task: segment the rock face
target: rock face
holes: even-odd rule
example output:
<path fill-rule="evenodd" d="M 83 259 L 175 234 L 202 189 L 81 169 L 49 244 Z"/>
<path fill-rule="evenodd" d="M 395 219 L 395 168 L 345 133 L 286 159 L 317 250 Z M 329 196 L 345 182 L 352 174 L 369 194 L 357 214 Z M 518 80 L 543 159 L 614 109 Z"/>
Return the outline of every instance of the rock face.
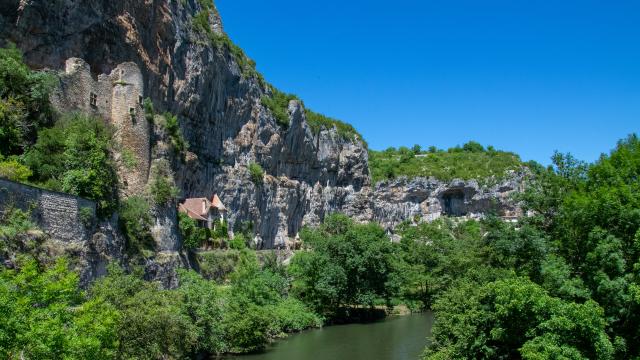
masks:
<path fill-rule="evenodd" d="M 189 149 L 185 162 L 171 161 L 171 168 L 182 197 L 200 197 L 218 194 L 229 210 L 230 228 L 249 221 L 253 227 L 258 248 L 282 248 L 295 238 L 302 226 L 318 224 L 328 212 L 343 212 L 362 221 L 379 221 L 389 230 L 402 221 L 415 218 L 433 219 L 444 214 L 478 216 L 494 209 L 503 215 L 517 214 L 517 209 L 507 199 L 508 194 L 519 188 L 518 177 L 502 186 L 483 188 L 473 181 L 444 183 L 429 179 L 399 180 L 371 186 L 367 148 L 358 138 L 343 138 L 336 129 L 323 129 L 315 134 L 307 124 L 304 109 L 298 101 L 290 101 L 288 109 L 290 126 L 282 127 L 260 100 L 273 91 L 255 74 L 247 71 L 229 44 L 213 39 L 225 37 L 216 8 L 203 8 L 200 0 L 147 0 L 143 1 L 99 0 L 4 0 L 0 6 L 0 41 L 13 41 L 23 50 L 27 62 L 35 68 L 66 69 L 53 101 L 63 110 L 77 109 L 98 113 L 125 131 L 121 143 L 131 143 L 130 147 L 140 159 L 139 168 L 125 175 L 124 195 L 144 191 L 153 163 L 162 160 L 157 149 L 149 149 L 150 129 L 132 123 L 129 112 L 133 107 L 138 117 L 140 97 L 149 97 L 157 109 L 176 114 Z M 175 235 L 175 211 L 159 208 L 153 233 L 165 251 L 179 250 L 179 240 Z M 251 163 L 260 164 L 266 175 L 261 183 L 252 182 L 248 168 Z M 197 30 L 193 16 L 208 11 L 209 30 Z M 174 253 L 163 257 L 162 263 L 179 264 L 182 260 Z M 98 105 L 91 105 L 91 93 L 98 95 Z"/>

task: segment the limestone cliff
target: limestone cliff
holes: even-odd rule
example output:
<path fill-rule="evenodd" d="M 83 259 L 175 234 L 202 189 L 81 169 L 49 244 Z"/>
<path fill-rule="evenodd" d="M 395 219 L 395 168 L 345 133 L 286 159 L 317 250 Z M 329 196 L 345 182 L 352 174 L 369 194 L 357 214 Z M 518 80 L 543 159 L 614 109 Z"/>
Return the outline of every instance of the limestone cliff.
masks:
<path fill-rule="evenodd" d="M 122 197 L 142 191 L 147 184 L 152 165 L 158 161 L 169 159 L 176 183 L 183 197 L 210 196 L 217 193 L 230 211 L 228 218 L 231 226 L 247 221 L 252 222 L 258 248 L 285 247 L 305 224 L 317 224 L 329 212 L 344 212 L 362 221 L 379 221 L 389 230 L 402 221 L 418 217 L 428 220 L 444 214 L 477 216 L 493 209 L 504 216 L 518 211 L 507 199 L 508 194 L 520 188 L 517 179 L 493 188 L 482 188 L 475 182 L 442 183 L 431 179 L 399 180 L 372 186 L 369 174 L 367 148 L 358 137 L 344 138 L 334 127 L 313 131 L 307 124 L 305 110 L 299 101 L 291 101 L 288 108 L 289 126 L 280 125 L 269 109 L 262 105 L 261 99 L 273 91 L 251 67 L 251 62 L 226 39 L 217 10 L 204 0 L 147 0 L 143 1 L 95 0 L 4 0 L 0 6 L 0 41 L 13 41 L 23 50 L 27 62 L 34 68 L 48 68 L 60 72 L 60 85 L 53 99 L 58 109 L 94 112 L 116 125 L 120 142 L 139 158 L 135 171 L 122 171 Z M 163 153 L 162 142 L 157 143 L 157 129 L 149 128 L 141 117 L 145 109 L 139 104 L 143 97 L 151 99 L 157 109 L 176 114 L 189 148 L 183 161 Z M 156 209 L 155 238 L 164 251 L 179 250 L 179 240 L 175 233 L 175 208 Z M 259 163 L 266 173 L 263 183 L 252 183 L 248 168 L 249 163 Z"/>

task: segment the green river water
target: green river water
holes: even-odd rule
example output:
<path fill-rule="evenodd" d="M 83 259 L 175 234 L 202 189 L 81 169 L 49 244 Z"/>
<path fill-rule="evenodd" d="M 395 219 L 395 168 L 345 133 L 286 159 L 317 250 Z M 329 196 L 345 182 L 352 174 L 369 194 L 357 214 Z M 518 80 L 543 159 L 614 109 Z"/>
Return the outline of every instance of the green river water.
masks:
<path fill-rule="evenodd" d="M 433 316 L 430 312 L 405 316 L 389 318 L 385 320 L 373 323 L 330 326 L 322 329 L 312 330 L 293 335 L 284 340 L 277 342 L 264 353 L 259 354 L 230 357 L 226 360 L 349 360 L 417 360 L 428 342 L 427 336 L 430 336 Z"/>

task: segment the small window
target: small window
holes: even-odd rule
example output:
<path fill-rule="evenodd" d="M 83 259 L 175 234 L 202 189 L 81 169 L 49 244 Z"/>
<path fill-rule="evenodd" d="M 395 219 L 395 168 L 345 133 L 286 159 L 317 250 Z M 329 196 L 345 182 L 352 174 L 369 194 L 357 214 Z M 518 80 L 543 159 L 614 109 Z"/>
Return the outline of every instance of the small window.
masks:
<path fill-rule="evenodd" d="M 97 108 L 97 95 L 95 93 L 91 92 L 90 95 L 90 106 L 95 108 L 96 106 Z"/>
<path fill-rule="evenodd" d="M 144 100 L 142 95 L 139 95 L 139 104 L 142 105 L 143 105 Z"/>
<path fill-rule="evenodd" d="M 135 108 L 131 107 L 129 109 L 129 114 L 131 118 L 132 122 L 136 123 L 136 113 Z"/>

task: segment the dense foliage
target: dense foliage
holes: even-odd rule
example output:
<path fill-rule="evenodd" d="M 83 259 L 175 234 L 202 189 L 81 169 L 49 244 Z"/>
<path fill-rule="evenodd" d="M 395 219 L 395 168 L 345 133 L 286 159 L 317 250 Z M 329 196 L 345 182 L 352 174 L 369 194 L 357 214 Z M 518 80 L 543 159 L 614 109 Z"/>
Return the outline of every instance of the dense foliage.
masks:
<path fill-rule="evenodd" d="M 49 103 L 49 93 L 54 83 L 54 77 L 47 73 L 30 70 L 23 61 L 21 52 L 11 43 L 7 48 L 0 48 L 0 153 L 6 156 L 22 154 L 26 148 L 32 144 L 38 130 L 45 126 L 51 124 L 51 109 Z"/>
<path fill-rule="evenodd" d="M 259 350 L 285 332 L 297 331 L 321 325 L 320 319 L 301 302 L 287 295 L 288 281 L 282 268 L 259 265 L 254 253 L 244 250 L 241 254 L 229 286 L 220 286 L 190 271 L 180 271 L 180 287 L 173 290 L 163 289 L 159 284 L 143 280 L 139 271 L 128 274 L 115 265 L 111 266 L 107 276 L 94 283 L 86 294 L 78 289 L 78 275 L 70 269 L 64 258 L 49 267 L 44 267 L 35 261 L 26 259 L 21 262 L 18 270 L 0 269 L 0 357 L 5 358 L 52 359 L 150 359 L 195 357 L 202 354 L 239 353 Z"/>
<path fill-rule="evenodd" d="M 60 120 L 51 128 L 46 128 L 39 131 L 37 141 L 27 152 L 24 156 L 25 163 L 33 172 L 32 181 L 46 188 L 66 192 L 96 201 L 100 212 L 106 214 L 115 209 L 116 197 L 117 177 L 110 154 L 112 134 L 102 120 L 78 114 L 74 114 Z"/>
<path fill-rule="evenodd" d="M 406 147 L 392 148 L 382 151 L 369 150 L 369 163 L 371 175 L 375 182 L 405 176 L 410 178 L 417 177 L 432 177 L 446 181 L 454 179 L 477 179 L 482 180 L 491 178 L 498 179 L 503 178 L 508 170 L 517 170 L 524 165 L 517 154 L 496 150 L 490 146 L 486 149 L 476 142 L 471 141 L 463 146 L 459 146 L 446 150 L 440 150 L 432 147 L 425 152 L 417 145 L 410 149 Z"/>
<path fill-rule="evenodd" d="M 569 155 L 555 154 L 553 167 L 535 169 L 536 175 L 523 197 L 526 208 L 534 210 L 536 214 L 515 226 L 490 219 L 481 224 L 483 236 L 475 237 L 468 252 L 453 251 L 447 257 L 461 258 L 466 262 L 465 271 L 448 271 L 430 273 L 423 282 L 441 284 L 431 299 L 438 320 L 433 332 L 434 342 L 424 357 L 431 359 L 466 358 L 517 358 L 532 359 L 565 358 L 619 359 L 640 357 L 639 339 L 640 279 L 637 272 L 640 267 L 640 182 L 640 140 L 634 135 L 618 143 L 610 155 L 604 155 L 593 165 L 582 164 Z M 416 230 L 406 230 L 414 242 L 405 245 L 418 248 L 440 244 L 438 237 L 425 233 L 422 238 L 413 234 Z M 434 265 L 425 265 L 425 269 L 437 269 L 446 262 L 437 260 Z M 418 265 L 422 256 L 412 261 Z"/>
<path fill-rule="evenodd" d="M 377 305 L 389 305 L 396 294 L 399 283 L 395 245 L 391 243 L 384 230 L 376 224 L 357 224 L 344 215 L 334 214 L 325 219 L 324 223 L 318 229 L 304 229 L 301 234 L 302 241 L 312 250 L 300 252 L 295 256 L 290 267 L 290 271 L 294 278 L 293 291 L 304 301 L 324 316 L 332 316 L 345 307 L 362 305 L 370 307 Z"/>
<path fill-rule="evenodd" d="M 335 128 L 339 136 L 345 140 L 352 140 L 361 141 L 365 146 L 367 145 L 363 138 L 355 129 L 352 125 L 336 119 L 328 117 L 322 114 L 313 111 L 305 108 L 306 122 L 316 136 L 321 130 L 329 130 Z M 285 128 L 289 127 L 289 102 L 293 100 L 301 101 L 296 95 L 283 93 L 271 85 L 271 94 L 267 96 L 263 96 L 261 100 L 262 105 L 266 107 L 272 113 L 275 118 L 277 123 Z"/>

